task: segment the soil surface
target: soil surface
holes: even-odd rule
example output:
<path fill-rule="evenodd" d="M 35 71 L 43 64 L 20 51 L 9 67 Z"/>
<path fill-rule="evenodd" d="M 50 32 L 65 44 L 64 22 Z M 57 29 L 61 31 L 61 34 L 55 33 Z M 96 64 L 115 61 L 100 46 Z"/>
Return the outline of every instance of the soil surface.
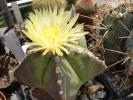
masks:
<path fill-rule="evenodd" d="M 12 54 L 9 50 L 9 48 L 8 50 L 7 47 L 4 53 L 3 51 L 5 50 L 2 50 L 5 49 L 4 47 L 3 49 L 1 48 L 1 51 L 0 52 L 4 54 L 0 55 L 0 88 L 5 88 L 10 85 L 9 80 L 8 72 L 11 70 L 13 70 L 13 69 L 17 63 L 16 60 Z"/>

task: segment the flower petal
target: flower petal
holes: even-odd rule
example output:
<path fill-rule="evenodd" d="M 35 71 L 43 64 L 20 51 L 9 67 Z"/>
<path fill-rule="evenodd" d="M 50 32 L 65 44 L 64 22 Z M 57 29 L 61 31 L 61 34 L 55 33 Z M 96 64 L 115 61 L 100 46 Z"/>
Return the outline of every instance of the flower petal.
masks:
<path fill-rule="evenodd" d="M 70 53 L 67 49 L 62 46 L 59 47 L 65 52 L 65 53 L 69 55 Z"/>
<path fill-rule="evenodd" d="M 62 51 L 58 48 L 55 49 L 56 53 L 60 56 L 64 56 L 63 55 Z"/>

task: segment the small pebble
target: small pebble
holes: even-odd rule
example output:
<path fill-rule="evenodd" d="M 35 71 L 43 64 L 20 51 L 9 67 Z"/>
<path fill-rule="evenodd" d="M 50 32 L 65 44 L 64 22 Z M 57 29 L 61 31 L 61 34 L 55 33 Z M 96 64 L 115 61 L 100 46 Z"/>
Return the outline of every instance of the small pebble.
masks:
<path fill-rule="evenodd" d="M 128 95 L 129 97 L 132 96 L 133 98 L 133 93 L 132 93 Z"/>
<path fill-rule="evenodd" d="M 105 97 L 106 96 L 106 92 L 100 91 L 98 91 L 96 95 L 97 96 L 95 97 L 100 99 Z"/>
<path fill-rule="evenodd" d="M 94 100 L 96 97 L 96 95 L 95 94 L 91 94 L 89 97 Z"/>
<path fill-rule="evenodd" d="M 87 85 L 90 86 L 94 85 L 93 81 L 88 81 Z"/>
<path fill-rule="evenodd" d="M 88 100 L 87 96 L 85 95 L 83 95 L 82 100 Z"/>
<path fill-rule="evenodd" d="M 99 100 L 101 99 L 93 98 L 95 99 L 91 99 L 94 100 Z M 88 100 L 87 98 L 86 100 Z M 84 100 L 84 99 L 83 98 L 83 100 Z"/>
<path fill-rule="evenodd" d="M 95 83 L 100 86 L 100 89 L 104 89 L 104 85 L 101 84 L 97 82 Z"/>

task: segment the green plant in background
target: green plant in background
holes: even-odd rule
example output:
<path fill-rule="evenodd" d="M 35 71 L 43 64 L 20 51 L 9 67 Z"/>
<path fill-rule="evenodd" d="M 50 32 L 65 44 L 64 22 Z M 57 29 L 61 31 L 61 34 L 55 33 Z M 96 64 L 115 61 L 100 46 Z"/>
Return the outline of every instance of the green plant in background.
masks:
<path fill-rule="evenodd" d="M 33 0 L 33 4 L 32 2 L 33 8 L 45 8 L 43 7 L 47 8 L 50 7 L 54 8 L 56 6 L 60 8 L 62 7 L 66 7 L 67 5 L 67 1 L 65 0 Z"/>
<path fill-rule="evenodd" d="M 133 10 L 132 8 L 133 6 L 131 2 L 127 3 L 129 4 L 126 3 L 122 4 L 117 7 L 111 10 L 113 11 L 109 12 L 103 16 L 102 23 L 102 27 L 106 28 L 106 30 L 104 30 L 100 29 L 98 32 L 102 37 L 103 35 L 103 46 L 105 50 L 104 57 L 105 57 L 105 61 L 107 65 L 112 65 L 110 66 L 114 65 L 115 62 L 119 63 L 120 60 L 121 62 L 125 60 L 126 59 L 128 54 L 127 53 L 130 53 L 126 50 L 130 47 L 126 47 L 126 42 L 127 38 L 125 37 L 128 37 L 131 32 L 133 28 Z M 126 53 L 122 53 L 123 52 L 124 52 Z"/>
<path fill-rule="evenodd" d="M 32 12 L 32 7 L 30 6 L 23 8 L 20 9 L 23 19 L 27 19 L 29 15 L 29 12 Z"/>
<path fill-rule="evenodd" d="M 6 24 L 3 17 L 0 17 L 0 28 L 6 26 Z"/>
<path fill-rule="evenodd" d="M 66 11 L 62 8 L 63 9 L 58 9 L 55 7 L 54 9 L 48 8 L 50 9 L 37 10 L 36 9 L 34 13 L 30 13 L 29 17 L 30 18 L 25 21 L 26 30 L 24 32 L 32 41 L 31 43 L 27 43 L 31 45 L 31 49 L 29 54 L 19 66 L 15 72 L 15 76 L 22 82 L 33 87 L 40 88 L 44 89 L 51 97 L 57 100 L 60 100 L 60 95 L 58 94 L 62 94 L 58 91 L 64 91 L 67 95 L 68 93 L 69 89 L 71 93 L 74 89 L 74 91 L 77 91 L 82 84 L 87 81 L 94 78 L 97 75 L 102 74 L 105 69 L 105 64 L 91 53 L 90 51 L 86 49 L 86 43 L 84 39 L 84 35 L 87 33 L 83 31 L 83 24 L 75 24 L 78 18 L 78 14 L 73 17 L 72 16 L 72 11 Z M 71 100 L 68 95 L 66 100 Z M 61 86 L 58 89 L 57 86 Z M 61 80 L 61 82 L 57 81 Z"/>
<path fill-rule="evenodd" d="M 75 1 L 77 0 L 33 0 L 32 6 L 34 7 L 32 8 L 38 8 L 36 9 L 40 8 L 44 8 L 45 6 L 45 8 L 52 7 L 52 8 L 56 6 L 60 8 L 62 7 L 70 9 L 71 8 L 74 3 L 75 5 Z"/>

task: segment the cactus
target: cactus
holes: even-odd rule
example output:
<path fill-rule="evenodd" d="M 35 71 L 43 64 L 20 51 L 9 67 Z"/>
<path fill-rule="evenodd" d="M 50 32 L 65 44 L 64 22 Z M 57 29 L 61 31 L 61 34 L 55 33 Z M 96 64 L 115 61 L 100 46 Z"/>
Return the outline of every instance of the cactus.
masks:
<path fill-rule="evenodd" d="M 110 65 L 116 62 L 121 60 L 122 59 L 126 56 L 128 55 L 124 55 L 121 53 L 111 52 L 114 51 L 127 52 L 126 49 L 126 42 L 127 38 L 121 38 L 127 36 L 128 36 L 133 28 L 133 15 L 132 10 L 128 9 L 131 7 L 132 7 L 132 3 L 128 3 L 130 4 L 122 4 L 115 8 L 111 11 L 105 15 L 104 16 L 102 20 L 103 20 L 102 23 L 103 25 L 104 23 L 104 27 L 105 25 L 107 29 L 105 30 L 97 30 L 97 33 L 103 36 L 103 45 L 105 49 L 105 54 L 104 52 L 105 60 L 106 64 L 109 65 Z M 101 26 L 103 26 L 102 24 Z M 110 48 L 110 52 L 109 50 Z"/>
<path fill-rule="evenodd" d="M 65 0 L 33 0 L 33 4 L 32 2 L 33 8 L 38 8 L 36 9 L 41 8 L 47 8 L 52 7 L 53 9 L 56 5 L 59 9 L 60 8 L 64 7 L 64 9 L 67 5 L 67 1 Z"/>
<path fill-rule="evenodd" d="M 133 28 L 129 35 L 129 37 L 126 42 L 126 51 L 128 52 L 130 59 L 131 60 L 127 62 L 128 68 L 129 66 L 129 72 L 128 70 L 129 75 L 132 75 L 133 73 L 133 65 L 132 67 L 133 63 L 133 59 L 132 55 L 133 51 L 133 38 L 132 37 L 133 33 Z"/>
<path fill-rule="evenodd" d="M 88 17 L 95 17 L 95 16 L 97 13 L 96 1 L 94 0 L 76 0 L 75 5 L 73 7 L 74 13 L 79 13 L 80 15 L 77 21 L 79 23 L 84 23 L 84 25 L 94 25 L 94 23 L 95 23 L 93 19 L 89 19 Z M 93 33 L 94 31 L 95 30 L 87 27 L 89 26 L 84 26 L 84 30 L 86 31 L 90 31 L 88 32 Z"/>
<path fill-rule="evenodd" d="M 87 81 L 94 78 L 95 76 L 100 74 L 104 71 L 106 66 L 103 61 L 100 60 L 96 57 L 88 50 L 87 50 L 85 46 L 81 45 L 81 39 L 79 38 L 83 38 L 86 33 L 86 32 L 83 31 L 83 24 L 79 24 L 75 25 L 76 22 L 78 18 L 78 14 L 71 18 L 72 11 L 64 11 L 64 9 L 61 9 L 57 11 L 57 8 L 54 8 L 54 10 L 50 9 L 48 10 L 44 9 L 40 11 L 36 10 L 35 13 L 31 13 L 28 20 L 25 21 L 26 26 L 26 30 L 23 32 L 34 42 L 30 43 L 28 43 L 32 46 L 29 54 L 28 55 L 15 71 L 15 75 L 17 78 L 19 80 L 25 84 L 33 87 L 40 88 L 44 89 L 51 97 L 57 100 L 61 99 L 59 95 L 59 93 L 60 89 L 63 91 L 69 91 L 69 89 L 77 91 L 82 84 Z M 59 85 L 60 83 L 60 87 L 61 88 L 56 87 Z M 67 100 L 72 100 L 69 98 L 67 97 Z M 57 85 L 57 81 L 59 81 L 58 83 Z"/>

